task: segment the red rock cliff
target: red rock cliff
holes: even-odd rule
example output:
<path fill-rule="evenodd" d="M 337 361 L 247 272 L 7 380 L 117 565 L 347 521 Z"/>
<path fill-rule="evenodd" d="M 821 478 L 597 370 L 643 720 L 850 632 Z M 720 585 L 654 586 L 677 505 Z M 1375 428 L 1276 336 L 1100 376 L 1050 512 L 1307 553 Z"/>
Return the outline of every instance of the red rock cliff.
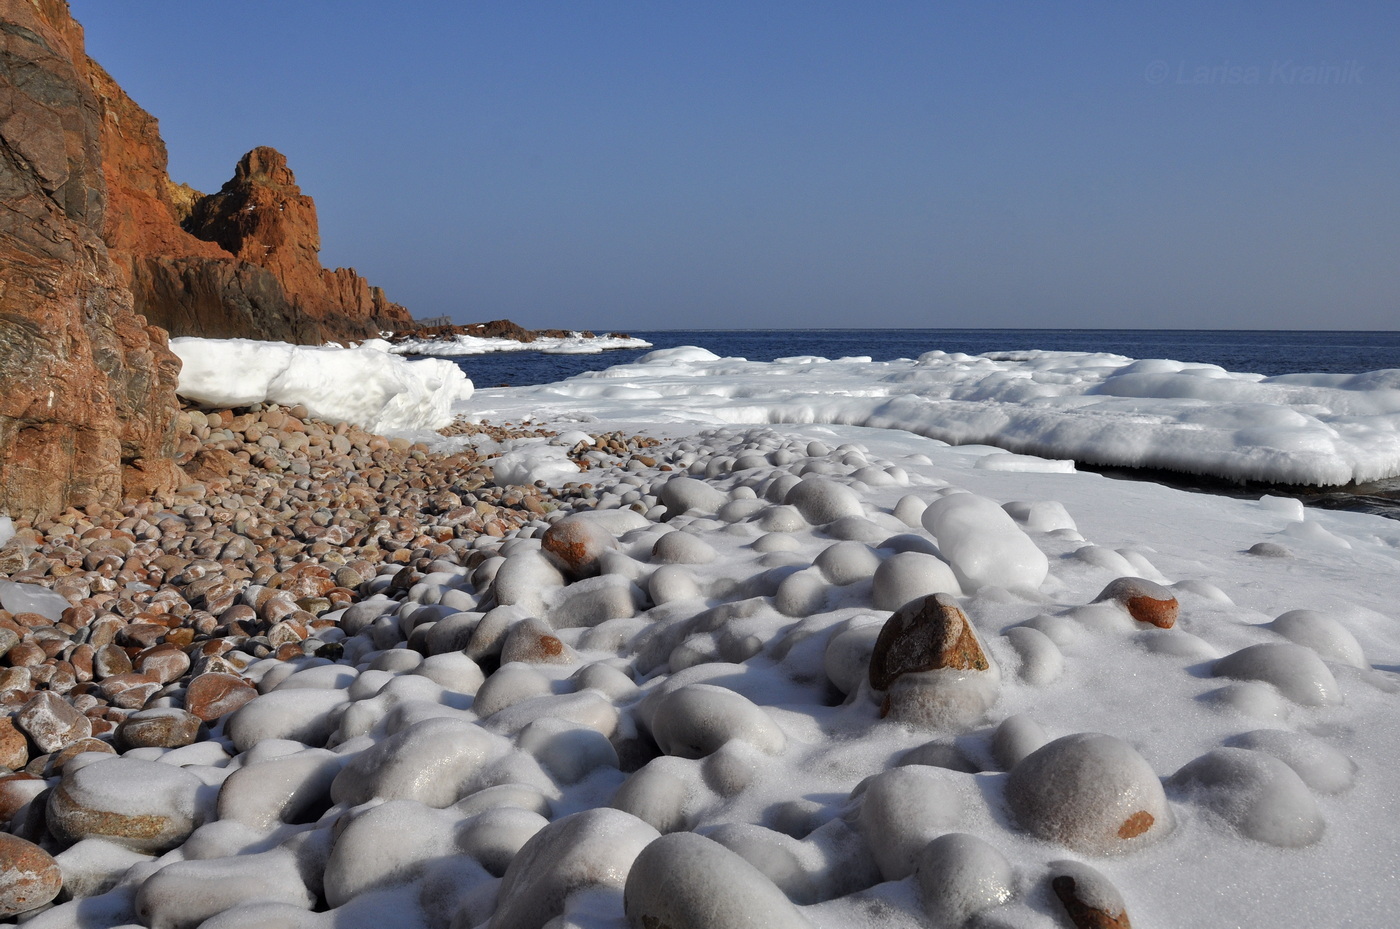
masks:
<path fill-rule="evenodd" d="M 302 193 L 283 155 L 271 147 L 259 147 L 246 154 L 237 164 L 234 177 L 215 194 L 197 199 L 184 226 L 201 240 L 218 244 L 227 254 L 270 271 L 282 287 L 298 316 L 316 323 L 332 338 L 363 338 L 383 328 L 400 329 L 412 319 L 404 308 L 387 300 L 381 288 L 373 288 L 351 269 L 324 270 L 319 261 L 320 238 L 316 209 L 312 198 Z"/>
<path fill-rule="evenodd" d="M 0 0 L 0 236 L 0 511 L 24 517 L 52 514 L 71 504 L 83 506 L 116 503 L 126 486 L 141 493 L 172 487 L 181 477 L 171 460 L 178 363 L 160 330 L 146 326 L 102 238 L 108 203 L 101 149 L 103 110 L 90 79 L 82 32 L 61 0 Z"/>
<path fill-rule="evenodd" d="M 360 339 L 411 324 L 411 315 L 349 269 L 324 270 L 319 261 L 319 230 L 314 202 L 299 189 L 283 155 L 271 148 L 257 148 L 240 159 L 233 179 L 211 197 L 172 182 L 167 173 L 168 156 L 156 119 L 134 102 L 96 62 L 87 61 L 91 82 L 103 108 L 101 147 L 110 200 L 103 235 L 130 287 L 138 310 L 172 335 L 254 338 L 316 344 L 331 340 Z"/>

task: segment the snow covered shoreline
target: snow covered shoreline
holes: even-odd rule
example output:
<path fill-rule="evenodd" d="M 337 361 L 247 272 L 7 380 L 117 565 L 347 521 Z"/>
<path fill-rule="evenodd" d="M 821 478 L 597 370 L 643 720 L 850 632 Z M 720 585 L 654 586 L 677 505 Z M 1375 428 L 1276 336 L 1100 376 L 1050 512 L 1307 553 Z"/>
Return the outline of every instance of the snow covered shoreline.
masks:
<path fill-rule="evenodd" d="M 1028 929 L 1065 925 L 1066 893 L 1144 925 L 1376 925 L 1400 903 L 1392 822 L 1400 785 L 1400 748 L 1388 737 L 1400 694 L 1400 523 L 1367 515 L 1306 510 L 1294 500 L 1227 500 L 1076 471 L 1073 462 L 927 438 L 904 426 L 843 423 L 866 403 L 929 396 L 928 368 L 956 391 L 981 391 L 992 409 L 1047 406 L 1063 419 L 1138 389 L 1143 441 L 1191 425 L 1168 394 L 1238 393 L 1225 418 L 1255 411 L 1274 439 L 1296 412 L 1364 445 L 1342 408 L 1384 424 L 1389 375 L 1345 384 L 1258 379 L 1115 359 L 929 357 L 904 363 L 800 359 L 760 366 L 688 348 L 551 386 L 479 391 L 456 412 L 537 424 L 537 434 L 437 438 L 441 452 L 470 445 L 492 457 L 496 480 L 563 488 L 550 508 L 539 501 L 503 536 L 458 536 L 451 550 L 384 563 L 349 605 L 320 613 L 307 650 L 342 658 L 253 659 L 237 645 L 219 656 L 259 694 L 187 747 L 77 756 L 53 782 L 65 798 L 48 815 L 64 837 L 58 865 L 90 894 L 35 917 L 32 926 L 366 927 L 634 929 L 658 921 L 674 926 L 914 927 L 965 922 Z M 73 809 L 163 816 L 180 825 L 151 847 L 88 828 Z M 923 629 L 933 616 L 959 630 L 955 652 L 881 645 L 889 629 Z M 422 489 L 439 519 L 476 518 L 472 493 L 458 485 Z M 628 447 L 592 445 L 601 430 L 652 436 Z M 178 687 L 153 700 L 148 713 L 178 712 L 187 697 Z"/>
<path fill-rule="evenodd" d="M 1371 924 L 1400 903 L 1389 871 L 1400 845 L 1384 828 L 1400 790 L 1400 750 L 1385 738 L 1400 687 L 1400 641 L 1392 608 L 1400 595 L 1400 525 L 1373 517 L 1305 511 L 1291 500 L 1222 501 L 1148 484 L 1119 483 L 982 446 L 952 447 L 895 430 L 832 426 L 670 429 L 659 445 L 589 469 L 587 506 L 538 518 L 504 539 L 487 538 L 403 582 L 401 565 L 386 565 L 354 607 L 329 613 L 316 639 L 341 646 L 343 659 L 254 660 L 240 671 L 262 694 L 215 726 L 208 742 L 77 758 L 59 782 L 76 806 L 182 816 L 173 837 L 140 849 L 89 833 L 57 856 L 65 871 L 106 890 L 36 917 L 33 926 L 144 925 L 538 927 L 555 918 L 588 929 L 639 927 L 646 916 L 697 926 L 915 927 L 981 913 L 995 925 L 1036 929 L 1062 924 L 1053 879 L 1068 874 L 1122 905 L 1137 924 Z M 964 612 L 991 667 L 981 672 L 927 672 L 877 691 L 871 655 L 895 605 L 941 590 Z M 1125 576 L 1175 605 L 1170 626 L 1135 619 L 1131 598 L 1104 597 Z M 1104 835 L 1058 824 L 1092 821 L 1119 790 L 1130 802 Z M 519 438 L 500 448 L 552 466 L 551 440 Z M 726 893 L 705 892 L 709 874 L 723 875 Z"/>
<path fill-rule="evenodd" d="M 873 362 L 868 359 L 789 358 L 767 363 L 717 357 L 701 348 L 655 351 L 634 363 L 585 374 L 552 385 L 482 391 L 469 412 L 486 418 L 615 419 L 741 424 L 828 423 L 905 430 L 953 444 L 989 444 L 1019 453 L 1106 466 L 1162 469 L 1229 480 L 1324 486 L 1369 482 L 1400 475 L 1400 369 L 1357 375 L 1294 374 L 1270 377 L 1229 372 L 1216 366 L 1088 353 L 1032 351 L 975 356 L 931 352 L 912 360 Z"/>

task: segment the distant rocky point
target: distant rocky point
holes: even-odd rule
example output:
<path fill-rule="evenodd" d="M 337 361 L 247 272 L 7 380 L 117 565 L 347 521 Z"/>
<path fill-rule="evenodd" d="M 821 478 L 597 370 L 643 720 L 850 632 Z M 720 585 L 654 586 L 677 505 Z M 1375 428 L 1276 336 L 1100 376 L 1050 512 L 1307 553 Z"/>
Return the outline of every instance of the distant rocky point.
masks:
<path fill-rule="evenodd" d="M 502 319 L 484 323 L 432 325 L 424 325 L 437 320 L 424 320 L 417 324 L 417 328 L 395 332 L 387 337 L 387 341 L 394 343 L 429 339 L 450 340 L 459 336 L 505 339 L 527 344 L 543 339 L 564 339 L 573 338 L 594 339 L 600 337 L 591 331 L 576 332 L 571 330 L 551 329 L 527 330 L 511 320 Z M 624 333 L 610 332 L 604 337 L 615 339 L 627 339 L 631 337 Z"/>

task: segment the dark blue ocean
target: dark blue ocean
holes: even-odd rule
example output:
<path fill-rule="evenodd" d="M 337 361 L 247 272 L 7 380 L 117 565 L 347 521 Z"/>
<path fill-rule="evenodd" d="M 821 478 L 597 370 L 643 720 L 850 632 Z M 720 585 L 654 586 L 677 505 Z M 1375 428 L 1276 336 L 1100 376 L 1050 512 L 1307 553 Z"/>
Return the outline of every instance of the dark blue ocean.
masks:
<path fill-rule="evenodd" d="M 629 334 L 650 341 L 656 349 L 688 345 L 702 346 L 721 356 L 763 361 L 806 354 L 827 357 L 868 356 L 877 361 L 916 356 L 931 350 L 977 354 L 1035 349 L 1113 353 L 1139 359 L 1163 358 L 1186 362 L 1215 364 L 1232 371 L 1274 375 L 1292 373 L 1357 373 L 1400 367 L 1400 332 L 1215 330 L 1062 330 L 942 329 L 840 330 L 688 330 L 634 331 Z M 1400 481 L 1325 490 L 1257 484 L 1242 485 L 1164 472 L 1097 468 L 1112 477 L 1153 480 L 1192 490 L 1255 498 L 1264 492 L 1295 496 L 1309 505 L 1368 512 L 1400 519 Z M 653 349 L 612 351 L 587 355 L 553 355 L 530 351 L 454 358 L 478 387 L 521 386 L 557 381 L 577 374 L 633 361 Z"/>
<path fill-rule="evenodd" d="M 813 355 L 825 357 L 869 356 L 878 361 L 917 356 L 932 349 L 973 354 L 1034 349 L 1114 353 L 1140 359 L 1168 358 L 1178 361 L 1215 364 L 1232 371 L 1269 375 L 1310 372 L 1357 373 L 1400 366 L 1400 332 L 1267 331 L 1245 330 L 882 329 L 878 330 L 831 329 L 827 330 L 688 330 L 634 331 L 629 334 L 652 342 L 657 349 L 696 344 L 722 356 L 764 361 L 795 355 Z M 645 350 L 621 350 L 589 355 L 553 355 L 525 352 L 466 357 L 456 360 L 478 387 L 519 386 L 552 382 L 586 371 L 627 363 L 645 354 Z"/>

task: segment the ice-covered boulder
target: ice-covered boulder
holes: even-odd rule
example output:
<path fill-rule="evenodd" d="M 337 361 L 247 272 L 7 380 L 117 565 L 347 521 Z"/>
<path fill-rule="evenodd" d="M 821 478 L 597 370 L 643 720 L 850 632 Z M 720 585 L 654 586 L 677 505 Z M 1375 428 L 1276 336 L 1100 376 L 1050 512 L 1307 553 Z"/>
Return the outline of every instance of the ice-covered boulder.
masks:
<path fill-rule="evenodd" d="M 1010 901 L 1015 895 L 1015 877 L 1009 861 L 986 841 L 971 834 L 952 832 L 941 835 L 927 843 L 915 856 L 915 879 L 925 909 L 938 925 L 962 926 L 977 914 Z"/>
<path fill-rule="evenodd" d="M 947 559 L 964 591 L 972 592 L 984 586 L 992 585 L 1012 589 L 1038 589 L 1048 573 L 1048 559 L 1001 506 L 989 499 L 974 494 L 956 493 L 942 497 L 930 504 L 921 517 L 922 524 L 937 540 L 942 556 Z"/>
<path fill-rule="evenodd" d="M 198 797 L 204 785 L 198 776 L 172 764 L 118 757 L 89 764 L 65 774 L 48 798 L 47 821 L 50 829 L 62 842 L 75 842 L 88 837 L 101 837 L 140 852 L 163 852 L 181 843 L 199 825 Z"/>
<path fill-rule="evenodd" d="M 1245 681 L 1260 681 L 1272 685 L 1286 698 L 1304 706 L 1323 706 L 1340 703 L 1341 696 L 1334 677 L 1315 651 L 1307 647 L 1289 642 L 1270 642 L 1249 646 L 1213 662 L 1212 673 L 1216 676 Z"/>
<path fill-rule="evenodd" d="M 737 929 L 758 925 L 771 929 L 810 929 L 809 923 L 776 885 L 755 866 L 717 842 L 694 833 L 676 832 L 656 840 L 638 855 L 627 878 L 624 893 L 624 906 L 629 925 L 635 929 Z"/>
<path fill-rule="evenodd" d="M 1046 840 L 1058 842 L 1081 853 L 1095 855 L 1123 854 L 1170 833 L 1175 821 L 1159 778 L 1138 752 L 1122 740 L 1104 734 L 1082 733 L 1058 738 L 1027 756 L 1012 770 L 1006 784 L 1006 799 L 1021 827 Z"/>
<path fill-rule="evenodd" d="M 514 857 L 501 880 L 498 906 L 490 921 L 488 929 L 538 929 L 564 912 L 570 896 L 597 890 L 622 888 L 638 855 L 659 835 L 655 829 L 636 817 L 615 809 L 601 808 L 576 813 L 553 822 L 533 836 Z"/>
<path fill-rule="evenodd" d="M 1172 776 L 1169 783 L 1175 792 L 1208 810 L 1245 837 L 1276 846 L 1295 848 L 1310 845 L 1322 836 L 1325 824 L 1321 811 L 1305 783 L 1291 767 L 1271 755 L 1243 748 L 1220 748 L 1212 751 L 1186 764 Z"/>

